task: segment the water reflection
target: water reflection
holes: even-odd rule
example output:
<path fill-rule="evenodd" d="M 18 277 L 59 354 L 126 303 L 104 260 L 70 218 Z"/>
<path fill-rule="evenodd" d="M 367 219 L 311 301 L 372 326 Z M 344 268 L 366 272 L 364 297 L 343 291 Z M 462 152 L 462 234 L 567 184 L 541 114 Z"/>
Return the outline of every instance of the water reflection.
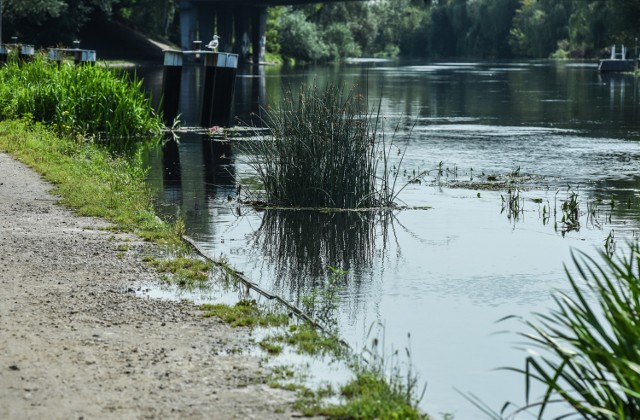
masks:
<path fill-rule="evenodd" d="M 348 270 L 350 274 L 344 279 L 350 283 L 350 293 L 357 292 L 362 273 L 370 270 L 376 257 L 384 253 L 384 246 L 388 237 L 388 229 L 393 218 L 391 212 L 358 212 L 350 211 L 326 212 L 311 210 L 264 210 L 261 226 L 255 231 L 255 245 L 261 254 L 267 257 L 267 262 L 273 267 L 274 277 L 274 288 L 294 298 L 298 298 L 312 287 L 318 287 L 328 275 L 328 265 Z M 382 248 L 376 246 L 376 238 L 381 238 Z"/>
<path fill-rule="evenodd" d="M 237 76 L 236 85 L 237 94 L 235 100 L 235 114 L 238 119 L 245 123 L 259 125 L 259 119 L 255 117 L 260 115 L 267 105 L 266 71 L 264 66 L 251 66 L 240 71 Z"/>
<path fill-rule="evenodd" d="M 615 230 L 615 240 L 621 243 L 637 236 L 640 207 L 640 178 L 637 174 L 639 128 L 637 80 L 622 76 L 602 76 L 584 63 L 529 62 L 521 63 L 453 63 L 413 65 L 382 63 L 369 66 L 354 65 L 292 69 L 267 68 L 238 74 L 234 114 L 245 121 L 260 108 L 279 103 L 285 86 L 334 81 L 367 86 L 371 103 L 381 102 L 381 112 L 392 127 L 403 118 L 414 128 L 405 160 L 407 170 L 432 169 L 442 160 L 447 166 L 460 168 L 460 176 L 470 180 L 470 174 L 506 174 L 521 166 L 523 172 L 535 176 L 535 188 L 523 188 L 524 212 L 516 225 L 500 214 L 502 192 L 417 185 L 407 187 L 400 198 L 410 206 L 430 206 L 430 211 L 402 211 L 390 219 L 376 213 L 331 213 L 269 210 L 237 217 L 226 196 L 235 196 L 234 175 L 244 179 L 254 175 L 237 143 L 220 144 L 199 136 L 188 135 L 150 157 L 150 180 L 162 209 L 172 215 L 179 207 L 191 236 L 212 256 L 225 255 L 229 263 L 268 290 L 294 301 L 327 278 L 327 265 L 349 269 L 340 306 L 341 334 L 352 344 L 361 343 L 373 321 L 385 321 L 388 341 L 403 347 L 407 331 L 412 333 L 416 368 L 430 384 L 423 407 L 428 412 L 453 412 L 457 418 L 478 418 L 477 412 L 452 389 L 470 390 L 498 409 L 506 399 L 516 401 L 522 394 L 521 380 L 491 371 L 498 366 L 521 366 L 523 353 L 513 350 L 513 337 L 497 339 L 495 321 L 509 314 L 527 316 L 534 311 L 545 311 L 552 303 L 551 290 L 567 288 L 563 263 L 570 261 L 570 249 L 579 249 L 593 254 L 604 248 L 605 239 Z M 543 224 L 544 208 L 559 207 L 569 183 L 579 195 L 582 228 L 562 235 L 553 228 L 553 215 Z M 586 216 L 593 202 L 600 203 L 594 218 Z M 197 101 L 197 87 L 184 97 Z"/>

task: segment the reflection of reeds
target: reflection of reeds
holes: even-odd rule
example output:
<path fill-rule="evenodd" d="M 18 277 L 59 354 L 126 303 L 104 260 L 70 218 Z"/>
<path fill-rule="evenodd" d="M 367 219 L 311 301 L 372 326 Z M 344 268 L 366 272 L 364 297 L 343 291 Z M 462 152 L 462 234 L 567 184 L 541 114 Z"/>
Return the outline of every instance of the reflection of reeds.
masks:
<path fill-rule="evenodd" d="M 397 176 L 390 175 L 389 141 L 385 142 L 384 134 L 378 133 L 382 124 L 378 114 L 367 110 L 366 98 L 352 90 L 346 93 L 342 87 L 330 85 L 323 89 L 313 86 L 301 88 L 296 95 L 289 91 L 277 109 L 266 111 L 265 122 L 270 131 L 257 133 L 261 140 L 253 143 L 253 158 L 250 164 L 256 171 L 264 187 L 267 203 L 283 206 L 337 208 L 366 208 L 391 206 L 396 196 L 395 191 Z M 380 171 L 383 175 L 378 177 L 378 164 L 385 166 Z"/>
<path fill-rule="evenodd" d="M 323 212 L 308 210 L 265 210 L 261 227 L 257 230 L 256 243 L 276 267 L 276 287 L 282 288 L 288 285 L 292 293 L 297 294 L 317 284 L 302 283 L 326 278 L 328 266 L 335 266 L 348 270 L 352 273 L 371 267 L 375 254 L 375 242 L 378 225 L 382 231 L 384 241 L 388 220 L 387 213 L 342 211 L 338 212 Z"/>

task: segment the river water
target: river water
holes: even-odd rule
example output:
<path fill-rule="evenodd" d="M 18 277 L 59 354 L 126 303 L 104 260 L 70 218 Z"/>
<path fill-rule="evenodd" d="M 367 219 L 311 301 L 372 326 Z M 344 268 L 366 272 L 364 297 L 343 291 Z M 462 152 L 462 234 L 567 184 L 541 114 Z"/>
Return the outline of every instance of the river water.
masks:
<path fill-rule="evenodd" d="M 398 198 L 410 208 L 385 215 L 291 211 L 257 211 L 235 204 L 236 180 L 253 176 L 241 147 L 216 142 L 195 134 L 182 134 L 179 146 L 172 145 L 150 154 L 150 180 L 161 212 L 170 217 L 180 213 L 185 219 L 188 233 L 213 257 L 224 256 L 231 264 L 266 289 L 300 305 L 302 297 L 327 279 L 329 265 L 347 269 L 336 315 L 341 336 L 356 349 L 371 342 L 371 325 L 383 325 L 386 351 L 410 349 L 411 363 L 428 389 L 420 406 L 430 414 L 451 413 L 458 419 L 483 418 L 482 414 L 457 392 L 472 393 L 498 411 L 505 401 L 524 403 L 524 378 L 499 367 L 523 367 L 526 355 L 515 331 L 526 331 L 519 322 L 495 322 L 511 314 L 531 319 L 533 312 L 549 312 L 554 290 L 568 290 L 564 265 L 571 267 L 571 251 L 582 251 L 592 256 L 605 248 L 606 237 L 613 237 L 619 253 L 639 234 L 640 186 L 637 164 L 640 155 L 639 92 L 636 78 L 622 75 L 599 76 L 595 64 L 570 62 L 430 63 L 405 63 L 366 61 L 333 66 L 292 69 L 267 68 L 238 74 L 234 113 L 246 122 L 262 107 L 278 103 L 286 86 L 333 81 L 366 86 L 371 104 L 380 104 L 387 130 L 399 127 L 398 151 L 407 150 L 402 168 L 409 174 L 427 171 L 421 182 L 407 186 Z M 484 188 L 490 176 L 506 181 L 514 171 L 525 184 L 519 191 L 523 210 L 516 215 L 503 208 L 509 186 L 496 190 Z M 557 208 L 573 192 L 580 206 L 580 229 L 565 232 L 558 216 L 546 217 L 548 209 Z M 187 125 L 198 124 L 197 73 L 185 85 L 181 96 L 183 117 Z M 147 69 L 142 73 L 150 90 L 158 96 L 162 69 Z M 217 296 L 196 294 L 187 296 L 199 302 Z M 316 369 L 318 377 L 339 376 Z M 597 209 L 591 218 L 587 209 Z"/>

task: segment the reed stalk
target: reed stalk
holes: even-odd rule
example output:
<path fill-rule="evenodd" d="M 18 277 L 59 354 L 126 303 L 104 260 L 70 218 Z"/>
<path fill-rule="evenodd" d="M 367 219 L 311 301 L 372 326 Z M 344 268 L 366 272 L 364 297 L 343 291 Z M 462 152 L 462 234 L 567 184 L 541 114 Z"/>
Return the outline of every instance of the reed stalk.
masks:
<path fill-rule="evenodd" d="M 527 405 L 520 410 L 535 408 L 538 412 L 538 418 L 545 418 L 545 411 L 549 406 L 560 404 L 568 410 L 567 416 L 595 419 L 640 419 L 640 249 L 636 243 L 630 247 L 627 257 L 613 258 L 603 252 L 598 260 L 583 254 L 573 256 L 578 275 L 567 274 L 573 293 L 560 293 L 555 296 L 556 309 L 549 314 L 537 314 L 537 321 L 526 321 L 531 332 L 521 333 L 528 341 L 533 344 L 523 369 L 511 368 L 525 376 Z M 539 400 L 532 400 L 531 395 L 532 383 L 541 383 L 545 391 Z"/>
<path fill-rule="evenodd" d="M 262 184 L 269 204 L 292 207 L 319 208 L 372 208 L 393 206 L 396 197 L 395 190 L 398 171 L 390 171 L 389 151 L 393 141 L 385 140 L 379 111 L 368 111 L 366 98 L 353 89 L 346 91 L 342 85 L 328 85 L 322 89 L 314 85 L 304 86 L 296 93 L 287 91 L 278 108 L 266 111 L 263 121 L 269 130 L 258 132 L 259 141 L 255 142 L 251 150 L 253 158 L 249 163 L 255 169 Z"/>

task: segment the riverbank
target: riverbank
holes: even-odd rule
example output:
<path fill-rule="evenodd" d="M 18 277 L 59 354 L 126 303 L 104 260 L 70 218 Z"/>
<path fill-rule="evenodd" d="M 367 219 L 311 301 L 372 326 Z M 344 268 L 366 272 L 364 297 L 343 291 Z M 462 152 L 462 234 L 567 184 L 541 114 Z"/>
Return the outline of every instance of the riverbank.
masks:
<path fill-rule="evenodd" d="M 54 203 L 58 200 L 48 192 L 51 187 L 29 168 L 0 152 L 0 302 L 0 418 L 282 418 L 291 417 L 295 394 L 265 386 L 269 372 L 261 366 L 261 359 L 247 354 L 251 347 L 248 330 L 230 327 L 215 318 L 202 318 L 197 307 L 190 303 L 154 300 L 144 297 L 145 284 L 160 281 L 159 275 L 141 261 L 152 245 L 131 234 L 115 233 L 105 229 L 108 225 L 100 219 L 80 217 Z"/>

